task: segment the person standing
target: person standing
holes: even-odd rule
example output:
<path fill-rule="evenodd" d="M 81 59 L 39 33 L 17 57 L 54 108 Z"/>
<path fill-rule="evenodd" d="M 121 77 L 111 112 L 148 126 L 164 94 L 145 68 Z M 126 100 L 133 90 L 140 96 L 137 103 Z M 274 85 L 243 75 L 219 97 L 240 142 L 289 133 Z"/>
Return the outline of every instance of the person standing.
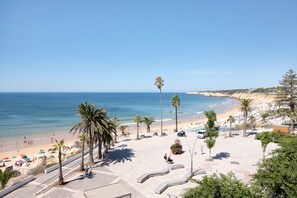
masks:
<path fill-rule="evenodd" d="M 204 154 L 204 150 L 202 145 L 200 148 L 201 154 L 202 156 Z"/>

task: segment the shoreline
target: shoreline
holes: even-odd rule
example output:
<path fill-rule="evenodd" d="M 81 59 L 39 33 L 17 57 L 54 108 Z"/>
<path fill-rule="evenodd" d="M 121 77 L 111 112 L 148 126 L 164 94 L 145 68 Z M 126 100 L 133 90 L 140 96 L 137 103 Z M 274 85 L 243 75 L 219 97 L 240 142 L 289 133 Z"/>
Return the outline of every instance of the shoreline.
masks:
<path fill-rule="evenodd" d="M 26 136 L 25 140 L 24 137 L 5 138 L 1 138 L 1 142 L 5 141 L 0 148 L 0 158 L 6 157 L 17 156 L 23 153 L 30 156 L 37 154 L 40 149 L 48 150 L 52 146 L 54 139 L 60 140 L 63 139 L 65 140 L 65 145 L 69 145 L 73 143 L 78 140 L 77 135 L 79 134 L 74 135 L 70 134 L 69 131 L 64 130 L 62 131 L 52 131 L 47 133 L 37 134 L 33 136 Z M 179 130 L 186 130 L 192 128 L 198 127 L 203 125 L 206 119 L 204 116 L 203 112 L 199 114 L 188 116 L 182 116 L 178 118 L 178 122 Z M 231 104 L 225 105 L 223 109 L 215 110 L 219 108 L 215 106 L 212 110 L 216 111 L 218 121 L 228 117 L 230 114 L 234 115 L 239 113 L 238 106 L 239 104 L 237 100 L 234 100 Z M 163 132 L 173 131 L 175 128 L 175 119 L 171 119 L 163 122 Z M 151 125 L 151 133 L 155 132 L 160 133 L 160 122 L 156 122 Z M 136 124 L 129 124 L 126 132 L 130 134 L 136 134 Z M 146 133 L 146 126 L 143 122 L 140 127 L 140 133 Z M 117 136 L 122 136 L 121 131 L 117 130 Z M 31 144 L 27 143 L 31 142 Z"/>
<path fill-rule="evenodd" d="M 74 125 L 70 126 L 66 126 L 62 129 L 42 131 L 38 133 L 30 134 L 26 134 L 15 136 L 0 137 L 0 157 L 5 152 L 11 151 L 15 150 L 16 151 L 29 148 L 38 145 L 49 144 L 52 142 L 52 138 L 55 139 L 63 139 L 66 141 L 70 140 L 74 141 L 77 140 L 77 135 L 73 135 L 69 133 L 70 130 Z M 226 103 L 219 103 L 206 110 L 215 110 L 217 114 L 223 113 L 238 106 L 237 102 L 235 99 L 231 101 Z M 185 125 L 184 122 L 190 123 L 194 124 L 202 121 L 195 121 L 198 117 L 199 119 L 204 117 L 203 111 L 199 112 L 196 112 L 196 114 L 188 115 L 179 114 L 178 120 L 180 125 Z M 164 129 L 167 127 L 166 131 L 167 130 L 172 130 L 175 125 L 175 117 L 172 113 L 172 117 L 167 117 L 163 119 Z M 126 132 L 131 133 L 136 132 L 136 125 L 133 121 L 133 118 L 132 120 L 122 124 L 124 125 L 128 125 Z M 159 132 L 160 125 L 160 121 L 158 120 L 152 124 L 151 129 L 152 132 Z M 142 132 L 146 132 L 146 127 L 144 123 L 142 123 L 140 128 Z M 121 135 L 121 133 L 118 129 L 118 135 Z"/>

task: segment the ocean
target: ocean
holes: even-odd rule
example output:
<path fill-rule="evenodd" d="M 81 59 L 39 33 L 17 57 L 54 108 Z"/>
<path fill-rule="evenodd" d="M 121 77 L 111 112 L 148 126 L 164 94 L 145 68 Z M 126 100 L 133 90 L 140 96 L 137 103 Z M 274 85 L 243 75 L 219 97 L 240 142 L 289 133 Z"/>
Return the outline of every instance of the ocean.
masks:
<path fill-rule="evenodd" d="M 78 105 L 86 101 L 93 103 L 98 107 L 106 109 L 109 117 L 117 116 L 122 124 L 132 124 L 135 115 L 139 115 L 143 117 L 148 116 L 154 117 L 156 121 L 160 120 L 160 108 L 159 93 L 0 93 L 0 138 L 5 138 L 20 137 L 63 130 L 69 131 L 72 127 L 80 121 L 80 117 L 76 115 L 76 110 Z M 218 97 L 207 97 L 199 95 L 191 95 L 183 93 L 162 93 L 163 103 L 163 118 L 165 121 L 174 119 L 175 113 L 174 109 L 171 105 L 171 97 L 176 94 L 180 97 L 181 102 L 179 110 L 179 117 L 196 116 L 203 115 L 204 111 L 213 109 L 217 111 L 221 111 L 226 108 L 232 106 L 234 99 Z"/>

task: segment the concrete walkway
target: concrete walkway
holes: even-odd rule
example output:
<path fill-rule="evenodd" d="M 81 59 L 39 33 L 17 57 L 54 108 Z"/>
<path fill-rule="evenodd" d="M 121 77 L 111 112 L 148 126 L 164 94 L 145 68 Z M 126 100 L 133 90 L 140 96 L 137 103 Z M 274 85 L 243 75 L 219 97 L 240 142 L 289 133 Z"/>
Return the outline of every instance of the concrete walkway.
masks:
<path fill-rule="evenodd" d="M 94 189 L 99 189 L 104 186 L 118 183 L 128 191 L 131 192 L 133 198 L 160 198 L 168 198 L 168 194 L 180 196 L 187 188 L 196 186 L 196 184 L 189 182 L 182 185 L 172 187 L 159 195 L 153 191 L 156 187 L 165 181 L 169 181 L 179 179 L 184 175 L 190 171 L 190 159 L 189 146 L 191 149 L 197 136 L 193 133 L 189 132 L 186 137 L 177 137 L 175 133 L 171 133 L 167 136 L 161 137 L 157 136 L 138 140 L 128 140 L 121 140 L 109 153 L 104 160 L 97 163 L 93 170 L 94 174 L 92 178 L 85 178 L 82 172 L 75 172 L 64 178 L 66 183 L 64 186 L 55 186 L 46 192 L 37 197 L 72 197 L 76 198 L 81 197 L 87 197 L 85 192 Z M 235 173 L 238 178 L 246 182 L 250 179 L 250 175 L 256 171 L 257 167 L 255 164 L 262 159 L 262 150 L 260 141 L 256 140 L 252 137 L 246 137 L 244 138 L 239 135 L 231 138 L 224 138 L 222 133 L 217 139 L 216 144 L 212 150 L 213 162 L 205 161 L 208 157 L 208 150 L 203 139 L 198 139 L 194 149 L 193 162 L 193 168 L 202 168 L 208 175 L 216 172 L 227 173 L 231 171 Z M 164 153 L 171 154 L 170 147 L 177 138 L 180 139 L 184 152 L 183 154 L 171 156 L 175 164 L 183 164 L 186 168 L 176 170 L 166 175 L 151 178 L 144 183 L 138 183 L 137 178 L 144 174 L 152 171 L 165 169 L 169 165 L 163 160 Z M 34 197 L 36 192 L 49 185 L 58 179 L 58 170 L 48 175 L 41 175 L 34 181 L 11 193 L 6 197 Z M 63 168 L 64 175 L 71 172 L 75 168 L 79 166 L 80 160 L 79 159 Z M 268 145 L 266 153 L 268 154 L 271 150 L 277 148 L 276 144 L 272 143 Z M 205 153 L 201 154 L 200 149 L 202 145 Z M 192 178 L 200 179 L 204 176 L 200 175 Z M 98 156 L 95 151 L 93 156 Z"/>

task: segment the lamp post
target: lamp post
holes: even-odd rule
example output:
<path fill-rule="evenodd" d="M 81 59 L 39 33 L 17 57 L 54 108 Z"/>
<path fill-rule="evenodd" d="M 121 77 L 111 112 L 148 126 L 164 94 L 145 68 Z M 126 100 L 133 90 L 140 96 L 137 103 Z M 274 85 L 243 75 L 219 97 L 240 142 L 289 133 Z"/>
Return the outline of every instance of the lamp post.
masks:
<path fill-rule="evenodd" d="M 186 138 L 189 148 L 190 155 L 191 165 L 191 173 L 193 173 L 193 157 L 195 145 L 198 139 L 198 138 L 197 136 L 193 145 L 192 149 L 191 151 L 190 145 L 187 138 Z"/>

